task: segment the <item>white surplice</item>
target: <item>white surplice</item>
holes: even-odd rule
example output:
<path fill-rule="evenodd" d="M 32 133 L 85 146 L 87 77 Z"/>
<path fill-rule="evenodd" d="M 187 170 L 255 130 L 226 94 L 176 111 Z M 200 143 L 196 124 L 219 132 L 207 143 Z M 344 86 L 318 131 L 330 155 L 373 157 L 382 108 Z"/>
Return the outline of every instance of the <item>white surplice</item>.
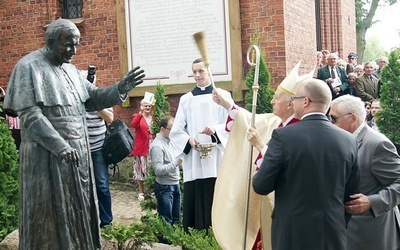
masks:
<path fill-rule="evenodd" d="M 186 182 L 198 179 L 203 179 L 212 177 L 216 178 L 228 135 L 224 130 L 227 116 L 227 111 L 221 106 L 215 103 L 212 99 L 212 87 L 210 85 L 202 90 L 197 87 L 192 91 L 185 94 L 181 97 L 173 126 L 171 130 L 170 137 L 173 142 L 176 146 L 176 155 L 183 158 L 183 168 L 184 182 Z M 186 146 L 190 138 L 197 138 L 202 143 L 211 143 L 212 139 L 210 135 L 199 134 L 206 126 L 214 128 L 218 137 L 221 142 L 211 151 L 212 159 L 200 159 L 200 152 L 191 148 L 188 154 L 183 153 Z"/>

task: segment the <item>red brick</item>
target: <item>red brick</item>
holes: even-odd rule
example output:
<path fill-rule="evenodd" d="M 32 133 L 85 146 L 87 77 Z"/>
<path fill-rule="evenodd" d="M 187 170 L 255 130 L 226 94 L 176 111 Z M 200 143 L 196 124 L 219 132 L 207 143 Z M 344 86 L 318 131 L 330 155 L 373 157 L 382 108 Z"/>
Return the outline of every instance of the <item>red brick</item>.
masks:
<path fill-rule="evenodd" d="M 301 72 L 308 72 L 314 66 L 316 46 L 315 15 L 315 0 L 298 0 L 294 1 L 274 0 L 239 0 L 241 21 L 243 67 L 247 73 L 246 53 L 251 36 L 254 32 L 255 27 L 259 27 L 262 36 L 259 41 L 260 48 L 266 55 L 266 61 L 272 77 L 271 86 L 276 87 L 284 78 L 286 74 L 299 60 L 303 58 Z M 43 26 L 61 16 L 61 2 L 56 0 L 42 1 L 26 1 L 2 0 L 0 4 L 0 45 L 2 49 L 0 56 L 0 67 L 2 71 L 0 78 L 0 86 L 6 86 L 13 67 L 19 58 L 45 45 Z M 79 28 L 82 35 L 81 44 L 78 48 L 78 53 L 74 59 L 74 64 L 81 69 L 86 69 L 89 64 L 97 66 L 97 85 L 102 86 L 107 86 L 118 81 L 120 69 L 115 1 L 92 0 L 85 2 L 83 13 L 85 20 L 84 26 Z M 338 50 L 343 57 L 352 51 L 356 51 L 355 36 L 355 14 L 354 0 L 327 0 L 321 2 L 321 9 L 322 43 L 324 49 L 333 50 Z M 122 117 L 129 126 L 132 113 L 138 112 L 140 97 L 130 98 L 130 108 L 115 107 L 115 117 Z M 172 114 L 175 114 L 179 100 L 180 94 L 169 96 Z M 24 20 L 22 26 L 20 20 Z"/>

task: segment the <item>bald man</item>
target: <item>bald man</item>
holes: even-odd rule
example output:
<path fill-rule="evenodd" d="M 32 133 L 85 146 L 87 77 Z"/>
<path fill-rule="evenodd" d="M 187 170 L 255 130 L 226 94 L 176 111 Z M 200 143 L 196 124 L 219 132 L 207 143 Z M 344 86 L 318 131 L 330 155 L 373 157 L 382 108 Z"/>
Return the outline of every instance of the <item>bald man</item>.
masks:
<path fill-rule="evenodd" d="M 339 129 L 329 122 L 325 114 L 330 106 L 331 92 L 328 86 L 318 79 L 312 79 L 304 82 L 291 98 L 293 105 L 295 116 L 303 121 L 284 127 L 275 129 L 259 171 L 255 173 L 252 184 L 255 192 L 264 196 L 275 190 L 275 205 L 272 217 L 272 249 L 346 249 L 346 224 L 350 218 L 349 214 L 345 215 L 345 202 L 349 200 L 349 196 L 358 190 L 359 174 L 357 163 L 357 148 L 355 138 L 349 133 Z"/>

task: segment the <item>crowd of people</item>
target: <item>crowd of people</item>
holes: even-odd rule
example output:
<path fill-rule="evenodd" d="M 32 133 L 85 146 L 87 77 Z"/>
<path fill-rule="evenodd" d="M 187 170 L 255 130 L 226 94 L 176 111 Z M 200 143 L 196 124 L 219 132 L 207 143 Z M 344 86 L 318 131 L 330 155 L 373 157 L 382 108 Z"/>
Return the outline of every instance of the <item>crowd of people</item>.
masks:
<path fill-rule="evenodd" d="M 378 64 L 374 61 L 370 61 L 363 63 L 358 62 L 358 55 L 353 52 L 348 53 L 347 61 L 341 59 L 338 52 L 331 53 L 327 50 L 323 50 L 316 53 L 316 67 L 317 71 L 316 78 L 326 82 L 332 93 L 332 100 L 333 100 L 340 96 L 349 94 L 361 98 L 361 100 L 365 102 L 366 107 L 370 105 L 373 101 L 379 100 L 382 82 L 381 81 L 381 71 L 388 63 L 388 57 L 383 56 L 378 59 Z M 367 120 L 370 126 L 374 124 L 373 129 L 379 129 L 374 122 L 370 120 L 374 118 L 367 112 Z"/>
<path fill-rule="evenodd" d="M 378 67 L 375 62 L 365 62 L 361 73 L 356 53 L 349 53 L 347 62 L 340 59 L 338 54 L 324 50 L 317 53 L 317 71 L 302 76 L 298 75 L 300 61 L 278 87 L 272 100 L 273 115 L 257 117 L 264 120 L 265 133 L 261 126 L 239 130 L 244 110 L 234 103 L 228 91 L 214 87 L 208 70 L 202 59 L 195 59 L 191 65 L 196 87 L 181 97 L 175 117 L 165 116 L 157 125 L 160 131 L 154 138 L 150 131 L 152 102 L 141 101 L 139 113 L 132 116 L 132 125 L 136 134 L 135 147 L 132 152 L 134 159 L 134 178 L 139 184 L 139 199 L 144 200 L 143 180 L 147 175 L 147 163 L 150 159 L 156 175 L 155 190 L 158 214 L 171 224 L 180 222 L 181 207 L 180 168 L 183 172 L 184 191 L 182 224 L 185 230 L 192 228 L 200 230 L 213 226 L 215 216 L 223 217 L 224 213 L 212 214 L 222 210 L 214 206 L 216 188 L 221 186 L 220 182 L 245 181 L 245 176 L 237 176 L 229 170 L 242 153 L 231 149 L 239 132 L 243 138 L 240 144 L 252 145 L 257 151 L 253 162 L 252 193 L 265 196 L 274 191 L 274 208 L 271 225 L 260 223 L 247 236 L 251 239 L 247 248 L 261 249 L 269 243 L 275 249 L 397 249 L 400 245 L 399 229 L 400 179 L 400 158 L 393 143 L 377 130 L 374 116 L 380 110 L 379 99 L 381 69 L 389 62 L 386 57 L 379 58 Z M 112 106 L 125 100 L 129 91 L 143 82 L 144 71 L 137 67 L 130 71 L 117 83 L 106 88 L 99 88 L 89 82 L 71 62 L 80 40 L 80 31 L 70 20 L 58 19 L 50 24 L 45 33 L 46 46 L 22 58 L 15 66 L 6 93 L 0 88 L 6 110 L 16 112 L 21 122 L 19 243 L 21 249 L 101 249 L 100 229 L 113 221 L 109 189 L 107 167 L 101 154 L 101 146 L 104 139 L 105 125 L 113 120 Z M 236 233 L 243 230 L 243 221 L 231 216 L 233 222 L 230 235 L 225 235 L 228 243 L 214 230 L 217 239 L 227 249 L 241 239 Z M 229 195 L 223 198 L 231 211 L 243 206 L 244 197 L 235 197 L 234 204 L 228 202 L 236 194 L 227 189 Z M 211 145 L 211 157 L 202 157 L 201 145 Z M 258 219 L 263 210 L 264 203 L 250 210 Z M 265 235 L 272 240 L 265 243 Z"/>

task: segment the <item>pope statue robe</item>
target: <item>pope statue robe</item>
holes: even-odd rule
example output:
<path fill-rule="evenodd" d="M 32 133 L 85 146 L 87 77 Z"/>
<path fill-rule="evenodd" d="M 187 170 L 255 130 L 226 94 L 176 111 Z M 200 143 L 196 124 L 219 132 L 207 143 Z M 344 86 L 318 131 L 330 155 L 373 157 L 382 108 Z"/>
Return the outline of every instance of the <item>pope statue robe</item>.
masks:
<path fill-rule="evenodd" d="M 19 249 L 96 249 L 101 248 L 98 216 L 97 201 L 93 171 L 90 155 L 88 136 L 86 127 L 85 110 L 98 110 L 115 105 L 122 102 L 121 98 L 116 85 L 101 89 L 94 86 L 81 75 L 78 69 L 72 64 L 64 64 L 60 66 L 55 66 L 48 60 L 50 52 L 43 48 L 29 54 L 20 60 L 15 66 L 8 85 L 4 106 L 17 112 L 20 119 L 21 128 L 20 163 L 20 174 Z M 63 150 L 73 147 L 79 155 L 79 168 L 74 167 L 59 156 Z"/>

